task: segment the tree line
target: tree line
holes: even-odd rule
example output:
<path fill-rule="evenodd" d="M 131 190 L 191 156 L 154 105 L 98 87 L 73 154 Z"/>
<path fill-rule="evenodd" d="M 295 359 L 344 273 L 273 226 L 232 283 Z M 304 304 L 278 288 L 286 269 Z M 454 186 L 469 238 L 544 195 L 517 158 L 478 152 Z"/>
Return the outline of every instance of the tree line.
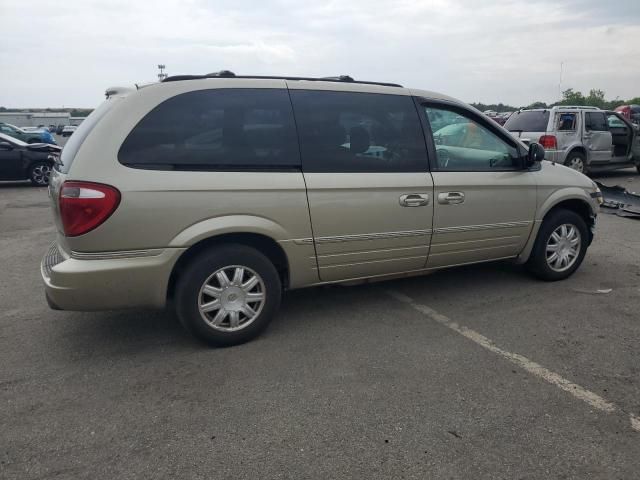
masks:
<path fill-rule="evenodd" d="M 525 106 L 517 107 L 501 103 L 495 104 L 472 103 L 471 105 L 481 111 L 492 110 L 499 112 L 515 111 L 524 108 L 550 108 L 554 106 L 571 105 L 588 106 L 592 106 L 607 110 L 612 110 L 621 105 L 640 104 L 640 97 L 636 97 L 629 100 L 624 100 L 617 98 L 613 100 L 606 100 L 604 91 L 599 89 L 591 89 L 586 97 L 583 93 L 572 88 L 562 91 L 562 100 L 557 102 L 548 104 L 541 101 L 537 101 Z"/>

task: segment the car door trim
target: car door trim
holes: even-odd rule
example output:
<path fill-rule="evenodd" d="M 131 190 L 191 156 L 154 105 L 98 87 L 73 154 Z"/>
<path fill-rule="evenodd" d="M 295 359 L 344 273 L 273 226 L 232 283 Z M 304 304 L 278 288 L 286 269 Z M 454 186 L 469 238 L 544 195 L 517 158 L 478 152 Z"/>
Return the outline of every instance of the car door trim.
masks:
<path fill-rule="evenodd" d="M 427 236 L 433 233 L 432 229 L 425 229 L 421 230 L 402 231 L 388 232 L 382 232 L 362 234 L 316 237 L 315 242 L 319 244 L 334 243 L 358 241 L 377 240 L 381 239 L 407 237 Z M 315 240 L 312 238 L 306 238 L 302 239 L 295 239 L 293 243 L 300 244 L 306 244 L 311 243 Z"/>
<path fill-rule="evenodd" d="M 436 228 L 433 233 L 437 235 L 438 234 L 456 233 L 468 231 L 489 230 L 507 228 L 512 228 L 525 227 L 531 225 L 533 221 L 517 221 L 515 222 L 506 222 L 487 224 L 473 225 L 449 227 Z"/>
<path fill-rule="evenodd" d="M 122 251 L 100 252 L 85 252 L 71 251 L 70 257 L 77 260 L 96 260 L 119 259 L 146 257 L 157 256 L 161 255 L 164 251 L 164 249 L 151 249 L 149 250 L 136 250 Z"/>

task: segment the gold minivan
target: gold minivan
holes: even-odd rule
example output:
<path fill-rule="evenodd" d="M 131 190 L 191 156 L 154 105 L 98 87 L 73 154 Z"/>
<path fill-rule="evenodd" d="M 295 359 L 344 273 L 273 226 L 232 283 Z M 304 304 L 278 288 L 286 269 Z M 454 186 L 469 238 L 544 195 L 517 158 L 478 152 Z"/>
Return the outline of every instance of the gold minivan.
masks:
<path fill-rule="evenodd" d="M 48 303 L 57 310 L 93 310 L 174 305 L 181 322 L 200 339 L 215 345 L 233 345 L 256 337 L 276 314 L 284 290 L 324 284 L 424 273 L 445 267 L 511 258 L 545 281 L 567 278 L 579 267 L 591 241 L 601 194 L 589 178 L 563 166 L 544 161 L 544 149 L 535 143 L 528 148 L 480 112 L 450 97 L 393 84 L 355 81 L 349 77 L 314 78 L 237 76 L 226 71 L 202 76 L 176 76 L 143 88 L 109 88 L 106 100 L 78 128 L 65 147 L 51 177 L 49 192 L 59 235 L 41 263 Z"/>

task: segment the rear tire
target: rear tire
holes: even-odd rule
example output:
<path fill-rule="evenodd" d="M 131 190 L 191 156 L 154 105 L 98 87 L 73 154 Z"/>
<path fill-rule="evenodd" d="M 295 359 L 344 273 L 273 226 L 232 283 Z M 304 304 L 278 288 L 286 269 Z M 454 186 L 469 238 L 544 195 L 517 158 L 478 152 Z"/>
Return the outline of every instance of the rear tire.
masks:
<path fill-rule="evenodd" d="M 586 175 L 588 174 L 588 168 L 586 163 L 586 159 L 585 155 L 579 152 L 571 152 L 565 160 L 564 165 Z"/>
<path fill-rule="evenodd" d="M 545 281 L 556 281 L 565 279 L 572 275 L 582 263 L 589 244 L 588 237 L 589 233 L 588 228 L 583 218 L 571 210 L 560 209 L 550 213 L 544 220 L 539 231 L 532 251 L 526 266 L 531 273 L 538 278 Z"/>
<path fill-rule="evenodd" d="M 268 325 L 279 309 L 282 292 L 282 284 L 276 268 L 268 258 L 256 249 L 242 245 L 222 245 L 213 247 L 194 258 L 180 275 L 176 287 L 175 304 L 178 317 L 187 330 L 202 341 L 214 346 L 229 346 L 244 343 L 258 336 Z"/>
<path fill-rule="evenodd" d="M 29 170 L 29 179 L 33 185 L 42 187 L 48 185 L 51 172 L 51 166 L 47 163 L 43 162 L 39 162 L 32 165 Z"/>

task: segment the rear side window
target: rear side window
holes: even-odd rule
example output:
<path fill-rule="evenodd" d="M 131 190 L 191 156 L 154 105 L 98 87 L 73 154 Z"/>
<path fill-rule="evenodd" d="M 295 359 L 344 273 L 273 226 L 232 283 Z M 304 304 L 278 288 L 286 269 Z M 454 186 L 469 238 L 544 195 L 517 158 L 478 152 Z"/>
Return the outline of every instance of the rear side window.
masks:
<path fill-rule="evenodd" d="M 576 113 L 558 113 L 556 121 L 556 129 L 559 131 L 574 131 L 576 128 Z"/>
<path fill-rule="evenodd" d="M 585 112 L 585 124 L 586 130 L 591 131 L 608 131 L 608 125 L 605 113 L 601 112 Z"/>
<path fill-rule="evenodd" d="M 405 96 L 363 93 L 320 91 L 290 90 L 299 133 L 303 170 L 309 172 L 423 172 L 428 170 L 425 141 L 417 111 L 411 97 Z"/>
<path fill-rule="evenodd" d="M 504 126 L 507 130 L 514 132 L 546 132 L 550 114 L 549 110 L 542 110 L 538 111 L 518 111 L 513 113 L 506 122 Z"/>
<path fill-rule="evenodd" d="M 116 99 L 107 99 L 90 114 L 77 128 L 69 138 L 62 151 L 60 159 L 62 164 L 55 167 L 63 173 L 68 173 L 79 149 L 89 134 L 97 124 L 112 107 Z"/>
<path fill-rule="evenodd" d="M 274 89 L 212 89 L 195 91 L 178 95 L 163 102 L 144 117 L 134 128 L 122 145 L 118 157 L 122 164 L 136 168 L 183 170 L 250 170 L 299 168 L 300 164 L 298 147 L 290 100 L 286 90 Z"/>

